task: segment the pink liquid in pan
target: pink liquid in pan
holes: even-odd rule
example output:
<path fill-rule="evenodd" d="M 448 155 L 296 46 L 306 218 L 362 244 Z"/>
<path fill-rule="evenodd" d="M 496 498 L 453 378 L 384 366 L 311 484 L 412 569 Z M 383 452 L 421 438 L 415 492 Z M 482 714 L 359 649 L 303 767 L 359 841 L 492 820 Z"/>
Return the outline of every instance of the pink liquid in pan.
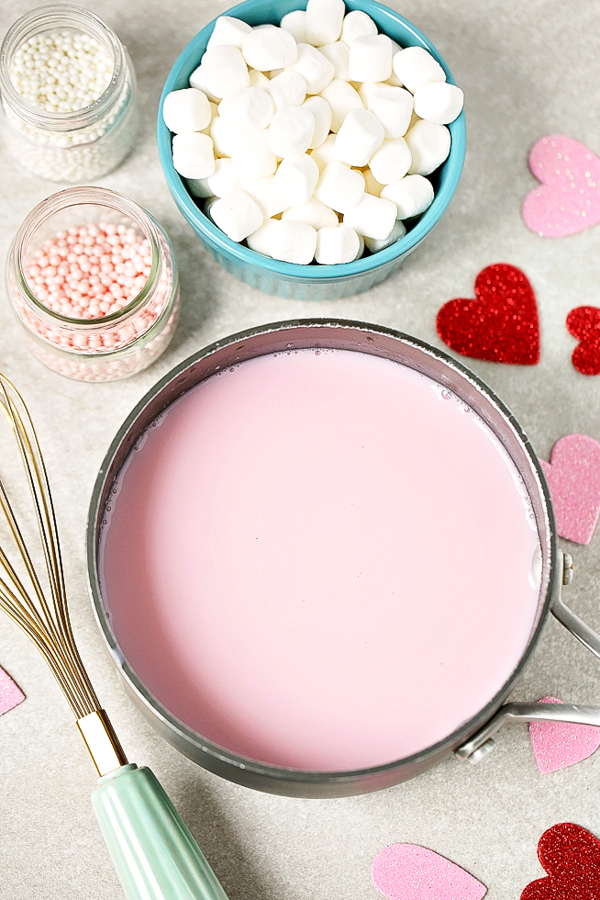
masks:
<path fill-rule="evenodd" d="M 101 581 L 114 632 L 126 658 L 149 691 L 182 722 L 217 744 L 258 761 L 316 771 L 357 769 L 390 762 L 422 750 L 447 736 L 486 705 L 507 680 L 524 651 L 534 623 L 539 595 L 539 541 L 528 502 L 514 467 L 490 431 L 476 415 L 434 381 L 394 362 L 355 352 L 310 350 L 256 358 L 203 382 L 180 399 L 150 428 L 123 468 L 101 542 Z"/>

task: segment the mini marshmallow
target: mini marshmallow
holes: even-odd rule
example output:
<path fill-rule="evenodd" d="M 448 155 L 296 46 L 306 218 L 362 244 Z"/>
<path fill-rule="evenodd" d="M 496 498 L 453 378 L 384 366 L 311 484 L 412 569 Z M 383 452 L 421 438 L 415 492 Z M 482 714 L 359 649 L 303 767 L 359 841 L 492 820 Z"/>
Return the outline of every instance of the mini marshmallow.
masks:
<path fill-rule="evenodd" d="M 308 154 L 284 158 L 279 165 L 273 181 L 273 189 L 282 203 L 285 204 L 284 208 L 303 205 L 312 197 L 319 178 L 319 169 L 315 161 Z"/>
<path fill-rule="evenodd" d="M 343 224 L 339 224 L 332 227 L 323 227 L 317 232 L 317 236 L 315 257 L 317 262 L 324 265 L 336 265 L 351 262 L 360 255 L 361 243 L 358 234 L 350 226 Z"/>
<path fill-rule="evenodd" d="M 259 71 L 255 69 L 249 69 L 250 86 L 259 88 L 265 90 L 269 90 L 270 80 L 264 73 Z"/>
<path fill-rule="evenodd" d="M 404 224 L 401 220 L 397 219 L 392 230 L 386 239 L 382 240 L 378 240 L 367 237 L 364 238 L 364 242 L 370 252 L 374 253 L 384 249 L 389 246 L 406 235 L 406 228 Z"/>
<path fill-rule="evenodd" d="M 287 67 L 293 64 L 297 56 L 297 46 L 294 37 L 286 30 L 273 25 L 263 25 L 252 29 L 244 40 L 242 47 L 242 54 L 248 66 L 263 72 Z"/>
<path fill-rule="evenodd" d="M 303 108 L 307 109 L 313 114 L 315 121 L 315 127 L 312 139 L 308 149 L 315 149 L 323 144 L 327 138 L 331 127 L 332 117 L 332 112 L 331 108 L 325 99 L 320 96 L 311 96 L 304 101 Z"/>
<path fill-rule="evenodd" d="M 385 186 L 381 193 L 381 197 L 392 201 L 397 206 L 397 219 L 407 219 L 422 213 L 430 206 L 434 198 L 434 192 L 430 180 L 420 175 L 407 175 L 401 180 Z"/>
<path fill-rule="evenodd" d="M 339 213 L 347 213 L 356 207 L 364 194 L 365 186 L 365 180 L 361 173 L 352 169 L 335 159 L 326 166 L 321 175 L 315 190 L 315 196 L 324 204 Z"/>
<path fill-rule="evenodd" d="M 376 35 L 366 35 L 356 38 L 350 46 L 349 57 L 349 70 L 350 80 L 356 82 L 381 82 L 389 78 L 392 72 L 392 43 L 388 35 L 378 34 Z"/>
<path fill-rule="evenodd" d="M 337 154 L 340 160 L 352 166 L 365 167 L 374 152 L 380 147 L 384 139 L 384 131 L 383 127 L 375 115 L 371 112 L 362 108 L 351 109 L 347 115 L 338 132 L 335 145 Z"/>
<path fill-rule="evenodd" d="M 441 66 L 428 51 L 421 47 L 413 46 L 402 50 L 393 56 L 393 71 L 406 87 L 413 93 L 425 83 L 434 82 L 446 82 L 445 72 Z"/>
<path fill-rule="evenodd" d="M 194 88 L 201 91 L 206 94 L 210 102 L 218 102 L 220 98 L 217 98 L 209 89 L 206 82 L 206 72 L 201 63 L 191 74 L 189 80 L 190 87 Z"/>
<path fill-rule="evenodd" d="M 346 10 L 344 0 L 308 0 L 306 8 L 306 18 L 305 22 L 306 34 L 306 42 L 315 46 L 319 46 L 337 41 L 340 36 L 343 21 Z"/>
<path fill-rule="evenodd" d="M 366 108 L 375 114 L 383 126 L 386 139 L 403 137 L 410 126 L 413 107 L 413 96 L 409 91 L 383 83 L 364 83 L 358 91 Z"/>
<path fill-rule="evenodd" d="M 204 201 L 203 208 L 204 214 L 208 217 L 210 217 L 210 212 L 214 204 L 219 198 L 213 196 L 208 198 Z"/>
<path fill-rule="evenodd" d="M 428 175 L 440 166 L 446 159 L 450 151 L 451 137 L 449 130 L 446 126 L 437 124 L 423 120 L 418 120 L 405 135 L 405 139 L 409 147 L 412 157 L 412 163 L 408 173 L 413 174 Z"/>
<path fill-rule="evenodd" d="M 335 148 L 336 134 L 330 134 L 323 143 L 313 150 L 311 155 L 317 164 L 321 172 L 322 172 L 329 163 L 333 161 L 339 161 Z"/>
<path fill-rule="evenodd" d="M 317 240 L 317 232 L 313 227 L 305 223 L 289 221 L 288 222 L 280 221 L 278 228 L 273 231 L 273 238 L 271 248 L 271 255 L 275 259 L 291 263 L 305 265 L 310 263 L 314 259 Z"/>
<path fill-rule="evenodd" d="M 337 133 L 351 109 L 363 108 L 363 103 L 357 91 L 346 81 L 339 79 L 335 79 L 321 92 L 321 96 L 329 104 L 332 113 L 331 130 L 335 133 Z"/>
<path fill-rule="evenodd" d="M 266 220 L 283 212 L 287 207 L 287 203 L 273 187 L 274 175 L 254 180 L 245 180 L 241 182 L 241 188 L 253 198 L 261 209 Z"/>
<path fill-rule="evenodd" d="M 343 223 L 350 226 L 360 235 L 377 240 L 385 240 L 392 231 L 397 217 L 397 208 L 393 201 L 365 193 L 355 208 L 344 215 Z"/>
<path fill-rule="evenodd" d="M 186 132 L 174 136 L 172 142 L 173 165 L 177 172 L 185 178 L 200 179 L 206 178 L 214 173 L 215 167 L 214 145 L 212 140 L 208 135 L 198 132 Z"/>
<path fill-rule="evenodd" d="M 235 132 L 231 128 L 221 117 L 217 115 L 211 121 L 209 129 L 209 135 L 213 141 L 215 153 L 219 156 L 224 157 L 231 157 L 234 140 L 237 136 Z"/>
<path fill-rule="evenodd" d="M 306 43 L 306 10 L 294 10 L 283 17 L 280 23 L 280 27 L 290 32 L 298 43 Z"/>
<path fill-rule="evenodd" d="M 268 127 L 275 112 L 275 107 L 272 96 L 267 91 L 254 87 L 248 87 L 223 99 L 219 105 L 219 115 L 233 133 L 238 134 L 251 131 L 260 130 Z"/>
<path fill-rule="evenodd" d="M 236 47 L 227 45 L 213 47 L 205 52 L 202 58 L 201 66 L 203 73 L 203 79 L 209 92 L 216 98 L 221 99 L 228 95 L 244 89 L 250 85 L 248 69 L 241 51 Z M 192 81 L 194 72 L 190 78 L 190 83 L 195 86 Z"/>
<path fill-rule="evenodd" d="M 309 264 L 314 259 L 317 242 L 317 231 L 311 226 L 302 222 L 274 220 L 278 225 L 269 231 L 269 254 L 272 258 L 291 263 L 305 265 Z"/>
<path fill-rule="evenodd" d="M 430 82 L 421 86 L 415 91 L 414 100 L 414 108 L 417 115 L 426 120 L 441 125 L 446 125 L 454 121 L 462 111 L 464 99 L 463 91 L 455 85 L 444 82 Z"/>
<path fill-rule="evenodd" d="M 218 198 L 226 196 L 233 191 L 236 185 L 236 181 L 232 163 L 229 158 L 224 158 L 215 160 L 215 169 L 213 174 L 204 179 L 188 179 L 187 184 L 191 194 L 198 197 L 205 198 L 213 196 Z"/>
<path fill-rule="evenodd" d="M 266 218 L 258 229 L 247 237 L 246 242 L 249 248 L 254 251 L 270 257 L 272 248 L 275 242 L 275 235 L 280 223 L 279 219 L 270 218 Z"/>
<path fill-rule="evenodd" d="M 381 146 L 372 156 L 369 162 L 370 171 L 378 182 L 383 185 L 398 181 L 408 173 L 412 163 L 412 156 L 409 148 L 404 138 L 400 137 L 396 139 L 385 140 Z"/>
<path fill-rule="evenodd" d="M 376 35 L 378 31 L 376 24 L 367 14 L 359 10 L 353 10 L 346 15 L 343 22 L 341 35 L 341 39 L 346 45 L 350 46 L 356 38 L 372 35 Z"/>
<path fill-rule="evenodd" d="M 282 215 L 282 220 L 297 221 L 303 222 L 310 225 L 318 230 L 323 227 L 333 227 L 338 225 L 338 218 L 335 212 L 329 207 L 324 204 L 315 197 L 311 197 L 308 202 L 300 206 L 294 206 L 285 210 Z"/>
<path fill-rule="evenodd" d="M 298 43 L 297 48 L 297 57 L 291 68 L 301 74 L 305 78 L 307 94 L 318 94 L 330 83 L 334 76 L 334 66 L 319 50 L 307 43 Z"/>
<path fill-rule="evenodd" d="M 232 138 L 231 158 L 237 180 L 258 179 L 274 174 L 277 167 L 277 160 L 269 145 L 269 130 L 250 132 Z"/>
<path fill-rule="evenodd" d="M 334 65 L 334 78 L 349 81 L 349 70 L 348 66 L 349 58 L 349 49 L 347 45 L 341 41 L 337 41 L 319 47 L 319 51 Z"/>
<path fill-rule="evenodd" d="M 209 100 L 203 92 L 194 88 L 189 88 L 170 92 L 165 98 L 163 105 L 163 119 L 168 129 L 175 133 L 202 131 L 211 123 L 211 109 Z"/>
<path fill-rule="evenodd" d="M 217 18 L 215 24 L 212 34 L 207 43 L 207 49 L 217 46 L 226 45 L 233 45 L 240 49 L 246 36 L 251 30 L 251 26 L 245 22 L 237 18 L 224 15 Z"/>
<path fill-rule="evenodd" d="M 309 264 L 314 258 L 317 237 L 315 229 L 303 223 L 290 222 L 286 223 L 276 219 L 267 219 L 258 230 L 247 238 L 247 243 L 250 249 L 276 259 L 297 264 Z"/>
<path fill-rule="evenodd" d="M 233 241 L 240 242 L 258 229 L 263 221 L 263 216 L 259 207 L 253 199 L 241 189 L 236 189 L 226 196 L 217 200 L 210 208 L 210 216 L 218 227 Z"/>
<path fill-rule="evenodd" d="M 281 158 L 303 154 L 307 151 L 312 141 L 315 129 L 315 117 L 308 108 L 301 106 L 288 106 L 276 112 L 272 119 L 269 130 L 269 145 L 274 154 Z"/>
<path fill-rule="evenodd" d="M 267 89 L 272 96 L 276 109 L 279 110 L 288 106 L 299 106 L 303 104 L 306 96 L 306 82 L 300 73 L 290 70 L 284 70 L 269 81 Z"/>

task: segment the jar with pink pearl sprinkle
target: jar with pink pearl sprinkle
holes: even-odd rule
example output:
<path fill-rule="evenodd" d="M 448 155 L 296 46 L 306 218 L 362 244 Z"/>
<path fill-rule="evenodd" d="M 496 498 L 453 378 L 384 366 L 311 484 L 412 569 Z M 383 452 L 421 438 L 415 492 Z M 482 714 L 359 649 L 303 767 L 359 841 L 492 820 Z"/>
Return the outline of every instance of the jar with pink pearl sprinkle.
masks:
<path fill-rule="evenodd" d="M 109 381 L 127 377 L 150 365 L 166 348 L 175 330 L 179 309 L 179 284 L 177 266 L 168 237 L 155 220 L 133 201 L 113 191 L 98 187 L 75 187 L 54 194 L 35 207 L 22 224 L 13 242 L 7 261 L 8 295 L 30 349 L 41 362 L 62 375 L 84 381 Z"/>

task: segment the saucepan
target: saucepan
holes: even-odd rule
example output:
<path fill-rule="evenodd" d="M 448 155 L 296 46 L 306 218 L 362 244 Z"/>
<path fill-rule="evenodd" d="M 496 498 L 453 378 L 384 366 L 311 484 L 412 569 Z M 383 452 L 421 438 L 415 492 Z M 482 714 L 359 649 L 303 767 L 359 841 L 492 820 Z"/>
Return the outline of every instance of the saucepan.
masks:
<path fill-rule="evenodd" d="M 89 512 L 87 539 L 89 581 L 95 614 L 110 654 L 135 705 L 166 740 L 205 769 L 251 788 L 293 796 L 334 797 L 381 789 L 416 776 L 452 753 L 476 763 L 492 749 L 494 734 L 505 721 L 545 720 L 600 725 L 600 709 L 589 706 L 505 702 L 535 650 L 550 612 L 599 658 L 600 638 L 567 608 L 560 593 L 572 576 L 572 559 L 559 550 L 549 492 L 537 456 L 516 420 L 492 390 L 462 364 L 418 339 L 380 326 L 336 319 L 309 319 L 270 324 L 232 335 L 193 354 L 155 385 L 129 415 L 112 442 L 96 480 Z"/>

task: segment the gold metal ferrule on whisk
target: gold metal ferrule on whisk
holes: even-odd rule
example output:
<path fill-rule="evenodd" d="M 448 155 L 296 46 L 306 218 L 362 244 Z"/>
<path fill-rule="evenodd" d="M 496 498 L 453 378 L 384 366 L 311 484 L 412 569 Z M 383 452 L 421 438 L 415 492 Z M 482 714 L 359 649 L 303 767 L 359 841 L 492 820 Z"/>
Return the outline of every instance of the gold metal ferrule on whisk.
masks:
<path fill-rule="evenodd" d="M 77 726 L 85 743 L 99 775 L 103 776 L 129 763 L 122 748 L 108 716 L 102 708 L 77 719 Z"/>

